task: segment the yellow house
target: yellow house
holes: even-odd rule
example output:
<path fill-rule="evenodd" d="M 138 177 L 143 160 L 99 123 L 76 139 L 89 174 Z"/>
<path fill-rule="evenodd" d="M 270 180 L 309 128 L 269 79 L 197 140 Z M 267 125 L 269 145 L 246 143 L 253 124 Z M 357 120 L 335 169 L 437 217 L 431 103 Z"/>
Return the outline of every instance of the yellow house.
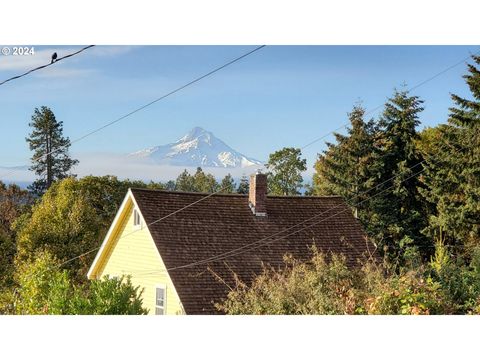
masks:
<path fill-rule="evenodd" d="M 88 279 L 97 279 L 107 276 L 130 275 L 133 284 L 143 289 L 143 304 L 151 314 L 218 314 L 215 304 L 221 302 L 239 279 L 247 283 L 257 274 L 261 273 L 263 264 L 282 266 L 284 254 L 289 253 L 298 259 L 305 260 L 311 257 L 310 246 L 315 245 L 320 251 L 342 253 L 346 255 L 348 261 L 353 265 L 368 249 L 363 230 L 345 203 L 338 197 L 268 196 L 266 178 L 264 174 L 251 175 L 249 195 L 233 195 L 217 194 L 206 197 L 207 194 L 138 189 L 129 190 L 88 272 Z"/>

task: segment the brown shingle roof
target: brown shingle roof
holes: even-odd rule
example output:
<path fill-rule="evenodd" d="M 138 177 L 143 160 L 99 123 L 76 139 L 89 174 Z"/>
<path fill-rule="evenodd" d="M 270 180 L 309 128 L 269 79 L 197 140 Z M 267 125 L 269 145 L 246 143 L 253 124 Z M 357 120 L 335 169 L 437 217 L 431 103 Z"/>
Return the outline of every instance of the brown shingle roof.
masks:
<path fill-rule="evenodd" d="M 275 266 L 283 265 L 283 255 L 290 252 L 296 259 L 306 260 L 312 257 L 309 249 L 314 243 L 320 251 L 342 253 L 347 256 L 347 261 L 352 265 L 365 255 L 367 245 L 362 228 L 340 197 L 267 197 L 267 217 L 254 216 L 248 205 L 248 196 L 240 195 L 213 195 L 197 204 L 148 227 L 167 269 L 171 269 L 215 256 L 254 242 L 295 225 L 320 213 L 329 212 L 304 225 L 312 224 L 325 217 L 325 220 L 309 228 L 270 244 L 226 259 L 208 264 L 211 270 L 229 283 L 233 280 L 232 271 L 248 283 L 253 276 L 261 272 L 263 262 Z M 201 314 L 216 313 L 213 303 L 221 301 L 228 294 L 228 287 L 217 280 L 204 264 L 192 267 L 170 270 L 169 274 L 187 314 Z M 139 189 L 131 189 L 133 195 L 146 222 L 150 223 L 206 196 L 207 194 L 174 192 Z M 301 228 L 298 227 L 270 239 L 281 237 Z"/>

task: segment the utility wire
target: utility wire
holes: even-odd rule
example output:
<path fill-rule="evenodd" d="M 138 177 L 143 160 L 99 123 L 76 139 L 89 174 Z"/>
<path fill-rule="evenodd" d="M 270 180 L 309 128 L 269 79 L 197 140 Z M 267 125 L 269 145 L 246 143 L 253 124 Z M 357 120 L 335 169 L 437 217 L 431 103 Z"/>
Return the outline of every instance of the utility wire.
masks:
<path fill-rule="evenodd" d="M 344 204 L 340 204 L 303 221 L 285 229 L 249 244 L 240 247 L 230 251 L 205 259 L 173 268 L 168 268 L 167 271 L 194 266 L 223 259 L 237 254 L 237 252 L 247 249 L 246 251 L 250 251 L 252 246 L 262 243 L 271 238 L 278 235 L 291 230 L 297 227 L 324 215 L 337 208 L 339 208 Z M 403 175 L 408 171 L 417 167 L 424 163 L 427 159 L 421 161 L 402 172 L 384 181 L 357 195 L 364 195 L 375 189 L 378 189 L 390 181 Z M 216 194 L 212 193 L 165 216 L 149 223 L 145 225 L 147 228 L 152 225 L 161 221 L 189 207 Z M 117 241 L 133 234 L 144 229 L 136 229 L 119 237 Z M 394 184 L 375 195 L 361 201 L 356 206 L 388 190 L 394 186 Z M 413 175 L 402 180 L 402 182 L 406 181 L 424 171 L 425 169 L 422 170 Z M 300 229 L 300 231 L 317 224 L 315 223 L 304 228 Z M 342 211 L 340 213 L 350 210 L 350 207 Z M 100 246 L 90 251 L 98 250 L 101 246 Z M 297 231 L 292 234 L 299 232 Z"/>
<path fill-rule="evenodd" d="M 53 65 L 60 61 L 65 59 L 76 55 L 86 50 L 95 46 L 96 45 L 89 45 L 75 52 L 71 53 L 59 58 L 52 62 L 35 68 L 28 71 L 20 75 L 15 76 L 0 82 L 0 86 L 8 82 L 25 76 L 35 71 L 37 71 Z"/>
<path fill-rule="evenodd" d="M 454 68 L 462 64 L 471 59 L 472 54 L 464 58 L 456 63 L 446 68 L 432 76 L 412 87 L 407 90 L 408 93 L 422 86 L 444 74 Z M 319 141 L 324 139 L 350 125 L 350 123 L 348 122 L 339 127 L 324 135 L 313 140 L 300 148 L 302 150 L 318 142 Z M 385 104 L 382 104 L 375 107 L 364 114 L 366 116 L 371 114 L 382 108 Z M 474 55 L 479 55 L 480 51 L 478 51 L 472 55 Z"/>
<path fill-rule="evenodd" d="M 190 85 L 239 60 L 266 46 L 262 45 L 247 53 L 218 68 L 167 94 L 135 110 L 130 113 L 99 128 L 74 141 L 79 141 L 86 137 L 99 131 L 125 118 L 146 107 L 151 105 L 160 100 Z M 191 204 L 177 210 L 151 223 L 146 225 L 147 227 L 169 217 L 210 197 L 224 190 L 222 189 L 204 197 Z M 418 84 L 409 90 L 417 88 L 432 80 L 456 66 L 457 66 L 470 58 L 470 56 L 453 65 L 439 73 Z M 60 267 L 63 265 L 97 250 L 102 246 L 99 246 L 85 253 L 81 254 L 58 265 Z M 311 142 L 301 148 L 301 150 L 328 136 L 334 132 L 348 125 L 348 123 L 336 129 L 326 135 Z M 123 238 L 141 230 L 142 229 L 138 229 L 119 237 Z M 384 105 L 381 105 L 369 111 L 366 115 L 372 113 Z M 425 170 L 424 169 L 402 181 L 405 181 L 419 174 Z M 308 219 L 301 222 L 300 225 L 311 220 L 312 219 Z M 187 266 L 195 266 L 191 264 L 188 264 L 181 266 L 183 268 Z M 419 163 L 409 168 L 412 169 L 421 164 Z M 267 239 L 277 235 L 276 233 L 267 237 Z M 376 189 L 384 183 L 374 186 Z M 373 196 L 361 201 L 363 202 L 375 196 Z M 256 244 L 265 239 L 262 239 L 254 243 Z M 383 192 L 394 186 L 388 188 L 381 191 Z M 204 261 L 213 261 L 208 259 L 203 260 Z M 175 268 L 170 268 L 169 270 L 175 270 Z M 421 163 L 426 162 L 425 158 Z M 300 224 L 296 224 L 292 228 L 297 226 Z M 318 214 L 315 217 L 322 215 Z M 283 230 L 280 233 L 287 231 Z M 308 227 L 314 226 L 313 224 Z M 256 166 L 255 164 L 250 166 Z M 233 250 L 227 253 L 231 253 Z M 359 202 L 356 206 L 360 204 Z M 291 234 L 286 236 L 293 235 Z M 250 251 L 251 249 L 246 250 Z M 307 227 L 303 229 L 309 228 Z"/>
<path fill-rule="evenodd" d="M 97 133 L 144 109 L 176 93 L 204 79 L 237 62 L 259 50 L 267 46 L 265 45 L 261 45 L 250 51 L 220 66 L 205 74 L 198 77 L 191 81 L 163 95 L 144 105 L 139 107 L 128 113 L 97 128 L 74 140 L 70 142 L 70 145 L 81 141 L 88 137 Z M 36 161 L 62 150 L 65 146 L 59 147 L 45 154 L 38 158 L 33 160 Z M 0 174 L 0 179 L 4 178 L 7 175 L 15 171 L 13 170 L 9 172 L 4 174 Z"/>
<path fill-rule="evenodd" d="M 342 206 L 338 205 L 333 208 L 329 209 L 295 225 L 266 237 L 252 243 L 224 253 L 205 259 L 179 266 L 168 268 L 165 270 L 158 270 L 146 273 L 142 272 L 143 275 L 148 275 L 168 271 L 174 271 L 180 269 L 188 268 L 222 260 L 248 252 L 281 240 L 317 225 L 320 223 L 351 210 L 349 207 L 325 218 L 321 218 L 321 219 L 292 232 L 269 241 L 265 241 L 280 234 L 291 230 L 296 227 L 320 216 L 324 215 L 334 209 Z M 395 183 L 379 192 L 355 204 L 355 206 L 360 205 L 393 188 Z M 425 168 L 406 178 L 401 182 L 406 181 L 420 174 L 425 171 Z"/>

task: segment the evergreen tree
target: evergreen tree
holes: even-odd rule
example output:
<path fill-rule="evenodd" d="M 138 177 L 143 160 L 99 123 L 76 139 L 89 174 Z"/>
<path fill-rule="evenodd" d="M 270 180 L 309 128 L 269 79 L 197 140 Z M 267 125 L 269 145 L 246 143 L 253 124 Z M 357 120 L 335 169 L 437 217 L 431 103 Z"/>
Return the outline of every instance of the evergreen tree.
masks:
<path fill-rule="evenodd" d="M 455 95 L 451 95 L 454 105 L 450 110 L 450 115 L 447 125 L 441 125 L 435 128 L 436 137 L 431 140 L 434 144 L 426 157 L 426 172 L 424 178 L 425 188 L 422 192 L 426 199 L 435 209 L 434 214 L 430 217 L 427 232 L 431 234 L 440 233 L 445 237 L 447 242 L 470 245 L 480 244 L 480 66 L 480 56 L 472 56 L 474 63 L 468 65 L 468 73 L 464 78 L 470 90 L 472 97 L 468 99 Z"/>
<path fill-rule="evenodd" d="M 240 181 L 237 189 L 237 193 L 240 194 L 248 194 L 249 192 L 249 181 L 246 175 L 243 175 Z"/>
<path fill-rule="evenodd" d="M 351 127 L 347 129 L 347 135 L 335 133 L 336 144 L 327 143 L 328 148 L 320 155 L 314 167 L 316 171 L 313 178 L 313 184 L 312 195 L 340 195 L 351 205 L 356 216 L 363 217 L 364 213 L 368 208 L 368 203 L 364 202 L 370 195 L 368 191 L 373 184 L 372 171 L 372 163 L 376 155 L 374 146 L 375 126 L 373 119 L 365 123 L 364 118 L 365 110 L 359 106 L 355 106 L 349 116 Z"/>
<path fill-rule="evenodd" d="M 222 180 L 219 186 L 222 192 L 222 193 L 226 193 L 230 194 L 235 192 L 235 183 L 233 177 L 232 178 L 231 174 L 227 174 Z"/>
<path fill-rule="evenodd" d="M 70 145 L 70 141 L 68 137 L 63 137 L 63 122 L 57 121 L 53 112 L 47 106 L 43 106 L 39 109 L 35 108 L 29 126 L 33 129 L 29 136 L 26 140 L 29 144 L 30 150 L 34 152 L 30 169 L 39 177 L 29 188 L 34 194 L 41 195 L 51 186 L 54 181 L 67 177 L 72 167 L 78 163 L 78 160 L 71 159 L 68 153 Z"/>
<path fill-rule="evenodd" d="M 194 176 L 193 175 L 194 184 L 194 188 L 196 192 L 212 193 L 217 191 L 218 185 L 217 181 L 216 180 L 213 175 L 209 174 L 205 174 L 201 168 L 202 167 L 198 167 L 196 172 Z"/>
<path fill-rule="evenodd" d="M 176 179 L 175 188 L 176 191 L 181 191 L 192 192 L 196 191 L 195 188 L 195 183 L 192 175 L 185 169 Z"/>
<path fill-rule="evenodd" d="M 274 153 L 270 154 L 268 162 L 266 166 L 269 171 L 269 182 L 268 180 L 269 192 L 273 195 L 296 195 L 300 194 L 299 190 L 302 188 L 303 180 L 301 173 L 302 171 L 306 171 L 306 159 L 301 159 L 301 150 L 294 148 L 284 148 Z"/>
<path fill-rule="evenodd" d="M 432 245 L 421 232 L 426 225 L 425 216 L 425 209 L 422 203 L 419 191 L 421 184 L 416 173 L 422 170 L 422 157 L 416 146 L 418 139 L 416 127 L 420 122 L 417 115 L 423 110 L 423 101 L 416 96 L 412 96 L 406 91 L 395 91 L 394 95 L 387 102 L 379 123 L 381 133 L 378 143 L 380 150 L 380 155 L 373 166 L 376 176 L 376 189 L 368 195 L 376 196 L 369 201 L 369 205 L 372 211 L 370 218 L 366 219 L 364 223 L 369 233 L 388 254 L 395 257 L 401 255 L 402 248 L 408 245 L 418 246 L 425 254 L 434 249 L 428 247 Z"/>

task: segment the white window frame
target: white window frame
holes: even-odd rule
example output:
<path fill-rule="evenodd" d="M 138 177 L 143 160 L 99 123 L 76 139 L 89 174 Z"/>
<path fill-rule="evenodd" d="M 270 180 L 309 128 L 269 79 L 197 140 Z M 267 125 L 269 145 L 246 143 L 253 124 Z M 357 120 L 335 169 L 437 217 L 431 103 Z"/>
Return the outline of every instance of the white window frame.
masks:
<path fill-rule="evenodd" d="M 134 228 L 141 228 L 142 226 L 142 221 L 139 210 L 136 208 L 134 208 L 133 213 L 133 224 Z M 137 220 L 138 218 L 138 222 L 137 224 Z"/>
<path fill-rule="evenodd" d="M 155 297 L 154 299 L 155 315 L 166 315 L 167 307 L 167 289 L 165 284 L 157 284 L 155 287 L 154 296 Z M 164 293 L 163 302 L 163 307 L 157 305 L 157 289 L 163 289 Z M 157 314 L 157 308 L 163 310 L 163 314 Z"/>

